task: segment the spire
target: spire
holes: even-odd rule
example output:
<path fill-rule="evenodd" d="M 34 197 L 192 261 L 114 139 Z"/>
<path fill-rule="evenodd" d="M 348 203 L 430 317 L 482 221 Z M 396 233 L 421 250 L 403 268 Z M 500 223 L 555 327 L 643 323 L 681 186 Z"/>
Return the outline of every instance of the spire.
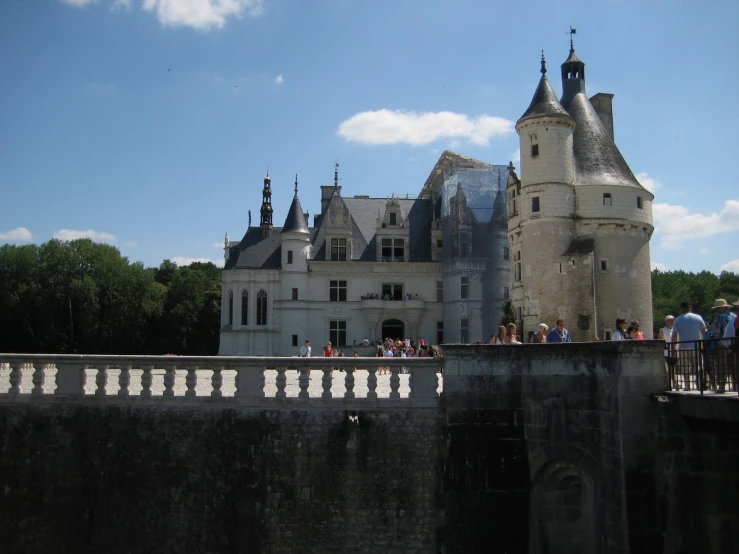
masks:
<path fill-rule="evenodd" d="M 296 173 L 295 182 L 295 194 L 282 229 L 281 233 L 292 232 L 310 234 L 305 215 L 301 206 L 298 195 L 298 177 Z"/>
<path fill-rule="evenodd" d="M 268 236 L 272 227 L 272 216 L 271 193 L 271 179 L 268 174 L 264 177 L 263 200 L 260 212 L 260 227 L 262 231 L 262 236 L 264 237 Z"/>
<path fill-rule="evenodd" d="M 229 246 L 229 242 L 230 242 L 228 233 L 226 230 L 224 241 L 224 248 L 228 248 Z"/>
<path fill-rule="evenodd" d="M 525 112 L 519 119 L 519 121 L 530 117 L 549 115 L 568 115 L 560 103 L 546 76 L 546 61 L 542 50 L 541 67 L 541 78 L 530 104 L 528 108 Z"/>
<path fill-rule="evenodd" d="M 252 227 L 251 226 L 251 211 L 249 208 L 248 213 L 248 228 Z"/>
<path fill-rule="evenodd" d="M 570 30 L 570 48 L 569 55 L 561 67 L 561 74 L 563 85 L 563 94 L 561 99 L 561 103 L 564 108 L 568 109 L 569 104 L 573 97 L 580 92 L 585 93 L 585 64 L 579 59 L 575 53 L 572 37 L 577 31 L 571 27 Z"/>
<path fill-rule="evenodd" d="M 339 165 L 338 158 L 335 164 L 334 187 L 334 191 L 338 194 L 338 186 L 339 181 L 338 174 Z"/>
<path fill-rule="evenodd" d="M 570 32 L 569 30 L 570 38 L 570 54 L 574 54 L 574 49 L 573 36 L 577 31 L 571 25 L 570 27 Z"/>

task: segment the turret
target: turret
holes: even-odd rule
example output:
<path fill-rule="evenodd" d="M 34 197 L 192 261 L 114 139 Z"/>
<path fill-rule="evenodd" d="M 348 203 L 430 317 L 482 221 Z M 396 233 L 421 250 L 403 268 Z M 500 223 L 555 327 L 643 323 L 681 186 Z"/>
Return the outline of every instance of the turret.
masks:
<path fill-rule="evenodd" d="M 302 209 L 298 195 L 298 180 L 296 174 L 295 183 L 295 193 L 284 224 L 281 233 L 282 255 L 282 267 L 283 271 L 307 271 L 307 254 L 310 246 L 311 236 L 306 217 Z"/>
<path fill-rule="evenodd" d="M 572 137 L 575 127 L 574 121 L 560 103 L 546 76 L 546 63 L 542 52 L 540 81 L 528 108 L 517 122 L 516 129 L 519 135 L 522 177 L 522 186 L 549 183 L 572 185 L 575 179 L 574 162 L 572 152 Z"/>

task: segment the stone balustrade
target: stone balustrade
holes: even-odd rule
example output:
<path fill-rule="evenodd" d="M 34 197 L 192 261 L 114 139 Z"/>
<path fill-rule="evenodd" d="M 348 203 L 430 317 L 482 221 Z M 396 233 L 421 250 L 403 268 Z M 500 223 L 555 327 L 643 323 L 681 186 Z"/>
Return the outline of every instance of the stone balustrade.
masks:
<path fill-rule="evenodd" d="M 439 375 L 441 360 L 437 358 L 209 357 L 164 356 L 59 355 L 51 354 L 0 354 L 0 403 L 32 402 L 98 402 L 108 404 L 205 404 L 247 406 L 301 405 L 321 407 L 331 406 L 354 407 L 434 407 L 438 405 L 440 386 Z M 387 368 L 382 374 L 378 374 L 379 368 Z"/>

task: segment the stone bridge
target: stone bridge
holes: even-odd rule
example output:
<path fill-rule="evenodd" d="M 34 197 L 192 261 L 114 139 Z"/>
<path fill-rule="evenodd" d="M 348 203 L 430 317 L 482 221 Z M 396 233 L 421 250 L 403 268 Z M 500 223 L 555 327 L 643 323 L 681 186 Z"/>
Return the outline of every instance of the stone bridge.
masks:
<path fill-rule="evenodd" d="M 697 396 L 693 393 L 667 393 L 662 343 L 648 341 L 614 343 L 523 345 L 515 348 L 447 344 L 441 375 L 439 359 L 208 358 L 81 356 L 0 354 L 0 538 L 7 553 L 251 552 L 486 553 L 678 553 L 739 551 L 739 405 L 735 394 Z"/>

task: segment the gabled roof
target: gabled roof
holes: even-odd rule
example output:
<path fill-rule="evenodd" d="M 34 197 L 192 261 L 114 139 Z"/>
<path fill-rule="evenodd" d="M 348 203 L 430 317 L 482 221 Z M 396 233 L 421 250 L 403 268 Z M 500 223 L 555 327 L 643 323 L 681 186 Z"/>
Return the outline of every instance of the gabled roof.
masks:
<path fill-rule="evenodd" d="M 262 231 L 259 227 L 250 227 L 240 242 L 235 246 L 231 247 L 229 261 L 225 264 L 224 269 L 246 268 L 279 269 L 281 265 L 281 249 L 280 228 L 272 228 L 267 236 L 263 238 Z"/>
<path fill-rule="evenodd" d="M 519 121 L 529 117 L 549 115 L 568 115 L 567 111 L 561 105 L 545 74 L 543 73 L 528 109 L 524 113 L 519 119 Z"/>

